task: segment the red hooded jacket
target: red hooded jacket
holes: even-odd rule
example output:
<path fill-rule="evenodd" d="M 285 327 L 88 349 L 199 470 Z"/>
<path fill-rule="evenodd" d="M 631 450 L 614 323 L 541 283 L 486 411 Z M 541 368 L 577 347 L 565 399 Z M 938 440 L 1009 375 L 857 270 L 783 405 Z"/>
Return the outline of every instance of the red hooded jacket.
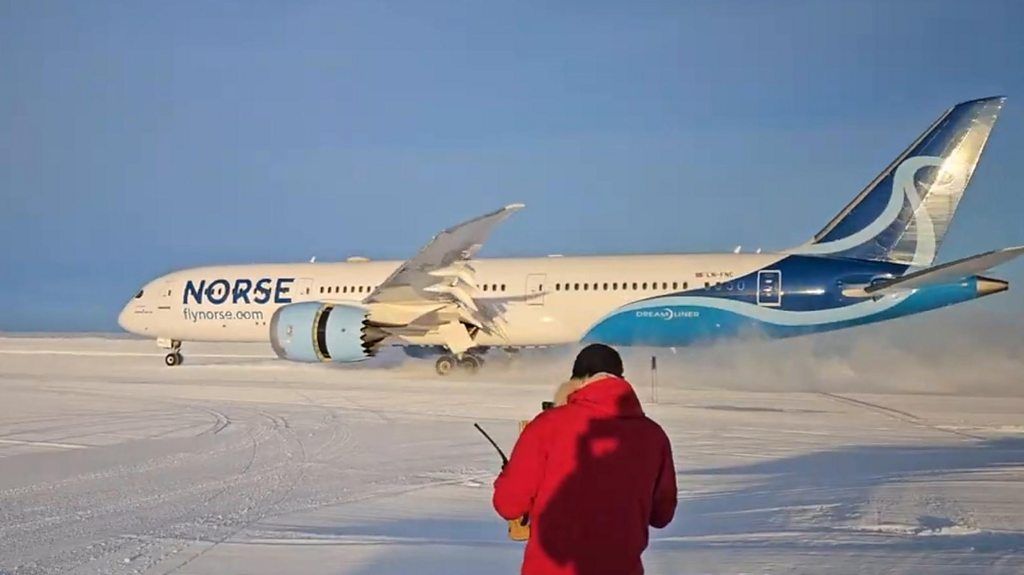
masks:
<path fill-rule="evenodd" d="M 641 555 L 648 542 L 648 526 L 664 527 L 672 520 L 677 502 L 675 473 L 669 440 L 659 425 L 646 417 L 630 384 L 621 378 L 610 376 L 593 381 L 569 395 L 567 404 L 541 413 L 523 430 L 508 464 L 495 481 L 493 503 L 497 513 L 509 520 L 529 513 L 532 534 L 527 544 L 522 569 L 524 575 L 557 574 L 643 574 Z"/>

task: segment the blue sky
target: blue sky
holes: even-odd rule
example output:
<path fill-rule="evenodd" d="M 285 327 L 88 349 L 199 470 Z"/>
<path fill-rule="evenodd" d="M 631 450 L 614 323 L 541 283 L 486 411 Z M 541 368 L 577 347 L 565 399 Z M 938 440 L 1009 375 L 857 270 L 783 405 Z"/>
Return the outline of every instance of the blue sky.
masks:
<path fill-rule="evenodd" d="M 0 330 L 115 330 L 118 308 L 144 281 L 173 269 L 213 263 L 342 259 L 355 254 L 378 258 L 405 258 L 446 225 L 514 201 L 529 205 L 496 233 L 483 255 L 727 251 L 739 244 L 773 250 L 801 243 L 820 228 L 945 108 L 960 100 L 1005 93 L 1010 98 L 939 257 L 945 260 L 1024 241 L 1024 161 L 1024 3 L 1016 2 L 287 2 L 24 2 L 0 1 Z M 995 314 L 1024 312 L 1020 290 L 971 305 Z M 1009 280 L 1024 283 L 1024 263 L 999 270 Z"/>

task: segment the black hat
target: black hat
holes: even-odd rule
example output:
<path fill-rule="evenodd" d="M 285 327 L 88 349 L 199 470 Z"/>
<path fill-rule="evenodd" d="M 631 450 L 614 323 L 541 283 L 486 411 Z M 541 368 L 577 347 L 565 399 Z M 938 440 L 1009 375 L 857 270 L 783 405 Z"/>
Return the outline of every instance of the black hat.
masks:
<path fill-rule="evenodd" d="M 595 343 L 588 346 L 579 352 L 573 365 L 572 374 L 572 379 L 586 379 L 598 373 L 607 373 L 621 377 L 623 373 L 623 366 L 621 358 L 615 350 L 607 345 Z"/>

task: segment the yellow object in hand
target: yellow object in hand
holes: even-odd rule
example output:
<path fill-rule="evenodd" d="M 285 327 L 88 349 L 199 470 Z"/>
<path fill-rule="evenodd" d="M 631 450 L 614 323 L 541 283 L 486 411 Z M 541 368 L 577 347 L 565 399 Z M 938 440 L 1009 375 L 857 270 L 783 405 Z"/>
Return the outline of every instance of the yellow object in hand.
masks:
<path fill-rule="evenodd" d="M 527 515 L 521 516 L 523 517 L 508 521 L 508 535 L 511 540 L 516 541 L 527 541 L 530 536 L 530 531 L 529 519 Z"/>

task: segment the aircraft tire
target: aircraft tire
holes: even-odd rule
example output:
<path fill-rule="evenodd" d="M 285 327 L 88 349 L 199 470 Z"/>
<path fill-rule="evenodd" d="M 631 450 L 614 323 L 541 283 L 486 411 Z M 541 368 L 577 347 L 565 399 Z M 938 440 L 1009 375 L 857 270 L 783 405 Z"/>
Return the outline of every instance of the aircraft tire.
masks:
<path fill-rule="evenodd" d="M 482 366 L 482 360 L 474 355 L 466 354 L 458 363 L 459 368 L 470 374 L 476 374 Z"/>
<path fill-rule="evenodd" d="M 439 376 L 447 376 L 459 366 L 459 362 L 454 356 L 446 354 L 437 359 L 435 365 L 435 369 Z"/>
<path fill-rule="evenodd" d="M 165 357 L 165 365 L 168 367 L 173 367 L 177 366 L 181 364 L 183 359 L 180 353 L 174 352 L 168 353 Z"/>

